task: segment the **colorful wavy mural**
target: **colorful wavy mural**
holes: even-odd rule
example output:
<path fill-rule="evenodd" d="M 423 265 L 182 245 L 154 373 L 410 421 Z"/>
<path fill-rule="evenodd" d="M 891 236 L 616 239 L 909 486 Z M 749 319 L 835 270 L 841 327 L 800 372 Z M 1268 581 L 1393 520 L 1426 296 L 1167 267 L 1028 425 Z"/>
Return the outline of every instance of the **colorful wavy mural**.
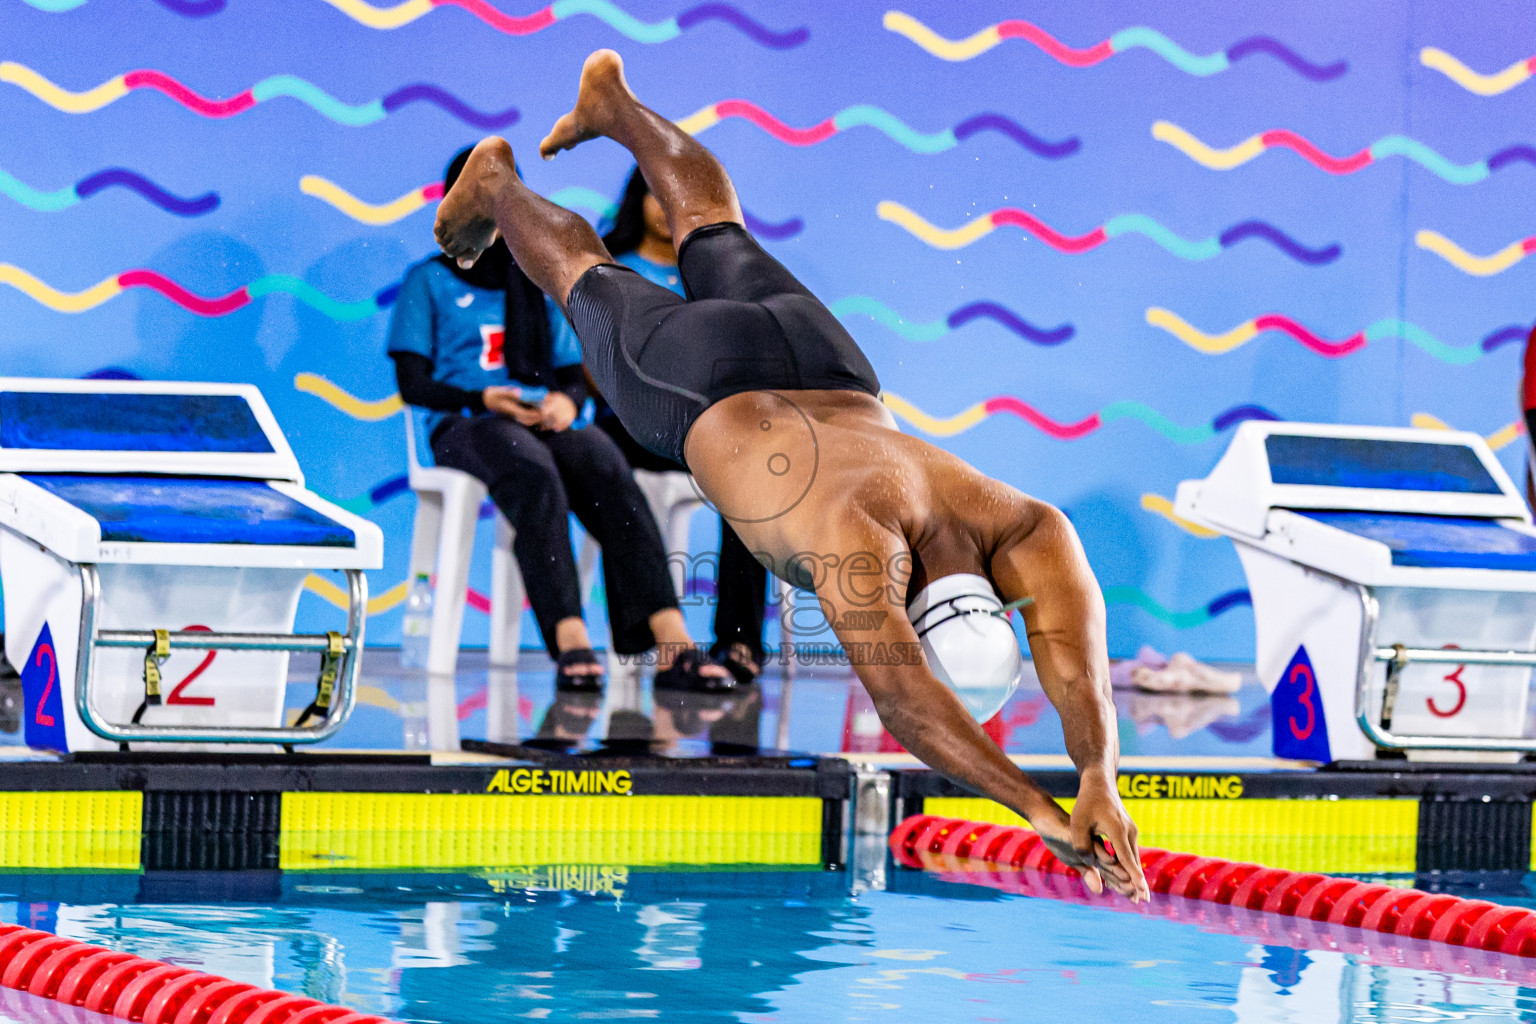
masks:
<path fill-rule="evenodd" d="M 911 152 L 926 155 L 940 153 L 954 148 L 964 141 L 983 132 L 994 132 L 1011 140 L 1035 156 L 1050 160 L 1071 156 L 1081 148 L 1080 140 L 1075 137 L 1051 141 L 1040 138 L 1007 116 L 986 112 L 969 118 L 952 128 L 925 133 L 916 130 L 881 107 L 865 104 L 850 106 L 808 128 L 793 128 L 752 102 L 738 99 L 729 99 L 710 104 L 676 123 L 679 127 L 694 136 L 728 119 L 737 118 L 748 121 L 778 140 L 794 146 L 812 146 L 857 127 L 872 127 Z"/>
<path fill-rule="evenodd" d="M 932 436 L 951 437 L 967 431 L 994 416 L 1008 414 L 1026 422 L 1053 439 L 1065 441 L 1078 440 L 1115 421 L 1127 419 L 1139 422 L 1176 444 L 1189 445 L 1202 443 L 1246 420 L 1277 420 L 1282 418 L 1260 405 L 1236 405 L 1219 414 L 1208 423 L 1191 426 L 1178 424 L 1146 404 L 1136 401 L 1114 402 L 1076 422 L 1062 422 L 1051 418 L 1016 396 L 1000 395 L 979 402 L 949 417 L 935 417 L 899 395 L 886 390 L 880 397 L 896 416 Z"/>
<path fill-rule="evenodd" d="M 122 168 L 107 168 L 86 176 L 73 185 L 51 191 L 41 191 L 0 169 L 0 193 L 32 210 L 51 213 L 68 209 L 109 188 L 122 188 L 132 192 L 168 213 L 183 217 L 196 217 L 212 212 L 220 205 L 218 193 L 206 192 L 198 196 L 185 197 L 172 193 L 144 175 Z"/>
<path fill-rule="evenodd" d="M 1397 339 L 1402 340 L 1440 361 L 1455 366 L 1464 366 L 1475 362 L 1507 339 L 1511 330 L 1523 337 L 1524 329 L 1513 326 L 1502 328 L 1488 335 L 1479 343 L 1462 346 L 1452 346 L 1441 341 L 1419 326 L 1397 319 L 1381 319 L 1342 339 L 1325 339 L 1290 317 L 1271 313 L 1251 318 L 1220 334 L 1209 334 L 1193 326 L 1171 311 L 1157 306 L 1146 310 L 1146 322 L 1171 334 L 1192 348 L 1205 354 L 1218 355 L 1231 351 L 1267 332 L 1277 332 L 1287 335 L 1312 352 L 1330 359 L 1337 359 L 1358 352 L 1370 342 Z"/>
<path fill-rule="evenodd" d="M 293 75 L 272 75 L 226 100 L 205 97 L 169 75 L 154 69 L 138 69 L 114 76 L 92 88 L 77 92 L 62 88 L 29 67 L 13 61 L 0 62 L 0 81 L 20 88 L 57 110 L 74 114 L 93 113 L 143 88 L 161 93 L 197 115 L 214 119 L 229 118 L 250 110 L 264 102 L 283 97 L 295 99 L 337 124 L 355 127 L 373 124 L 411 103 L 429 103 L 472 127 L 488 131 L 501 130 L 517 123 L 521 113 L 515 107 L 493 112 L 478 111 L 450 92 L 432 83 L 417 83 L 401 87 L 378 99 L 360 104 L 345 103 L 309 81 Z"/>
<path fill-rule="evenodd" d="M 1181 71 L 1202 77 L 1218 74 L 1244 58 L 1261 54 L 1270 56 L 1304 78 L 1317 82 L 1334 80 L 1346 73 L 1348 64 L 1341 60 L 1323 66 L 1307 60 L 1279 40 L 1266 36 L 1249 36 L 1220 51 L 1203 55 L 1191 53 L 1155 29 L 1141 26 L 1126 28 L 1087 48 L 1071 47 L 1031 22 L 1012 18 L 986 27 L 963 39 L 946 39 L 913 16 L 895 10 L 885 13 L 883 27 L 905 37 L 932 55 L 948 61 L 968 61 L 1013 38 L 1027 41 L 1058 62 L 1071 67 L 1089 67 L 1136 48 L 1147 48 Z"/>
<path fill-rule="evenodd" d="M 187 311 L 203 317 L 222 317 L 234 312 L 267 295 L 287 294 L 333 320 L 354 321 L 374 315 L 391 304 L 398 291 L 398 284 L 389 286 L 369 299 L 347 302 L 332 297 L 300 279 L 289 275 L 265 275 L 222 296 L 203 296 L 196 294 L 159 272 L 142 268 L 131 269 L 111 276 L 81 291 L 67 292 L 57 289 L 15 265 L 0 262 L 0 284 L 9 285 L 51 310 L 64 313 L 81 313 L 95 308 L 132 289 L 141 288 L 155 292 Z"/>
<path fill-rule="evenodd" d="M 948 250 L 966 247 L 1000 227 L 1015 226 L 1059 252 L 1073 254 L 1091 251 L 1112 239 L 1131 234 L 1143 235 L 1177 258 L 1192 261 L 1205 261 L 1248 239 L 1257 239 L 1267 242 L 1295 261 L 1312 266 L 1328 264 L 1340 258 L 1342 248 L 1336 243 L 1317 248 L 1306 247 L 1263 220 L 1247 220 L 1227 228 L 1218 237 L 1195 240 L 1184 239 L 1149 216 L 1138 214 L 1119 215 L 1086 233 L 1075 236 L 1065 235 L 1020 207 L 1000 208 L 972 219 L 958 228 L 940 229 L 900 203 L 886 199 L 877 205 L 877 217 L 900 226 L 932 247 Z"/>
<path fill-rule="evenodd" d="M 1478 256 L 1468 252 L 1444 235 L 1432 230 L 1424 229 L 1414 235 L 1415 244 L 1420 248 L 1434 253 L 1456 268 L 1470 275 L 1483 277 L 1496 275 L 1512 267 L 1536 249 L 1536 236 L 1531 236 L 1518 240 L 1487 256 Z"/>
<path fill-rule="evenodd" d="M 1497 72 L 1486 75 L 1473 70 L 1453 55 L 1439 48 L 1430 46 L 1420 50 L 1420 63 L 1424 66 L 1439 71 L 1456 84 L 1469 92 L 1482 96 L 1495 96 L 1506 92 L 1529 79 L 1536 70 L 1536 56 L 1519 60 Z"/>
<path fill-rule="evenodd" d="M 877 299 L 858 295 L 845 297 L 829 304 L 829 309 L 840 319 L 846 320 L 856 317 L 869 317 L 909 341 L 920 342 L 935 341 L 973 321 L 987 319 L 997 323 L 1024 340 L 1040 345 L 1052 346 L 1061 344 L 1071 339 L 1076 331 L 1068 322 L 1047 329 L 1037 326 L 1004 305 L 989 301 L 979 301 L 968 303 L 955 309 L 942 320 L 919 322 L 909 320 Z"/>
<path fill-rule="evenodd" d="M 1158 120 L 1152 127 L 1153 138 L 1169 144 L 1202 166 L 1215 170 L 1231 170 L 1273 149 L 1288 149 L 1316 168 L 1335 175 L 1352 174 L 1389 157 L 1403 157 L 1416 163 L 1448 183 L 1459 185 L 1470 185 L 1486 180 L 1491 174 L 1515 163 L 1536 164 L 1536 147 L 1524 144 L 1508 146 L 1499 150 L 1486 159 L 1464 164 L 1455 163 L 1419 141 L 1402 135 L 1387 136 L 1349 156 L 1336 157 L 1323 151 L 1309 140 L 1293 131 L 1282 129 L 1263 131 L 1225 149 L 1214 148 L 1173 122 Z"/>

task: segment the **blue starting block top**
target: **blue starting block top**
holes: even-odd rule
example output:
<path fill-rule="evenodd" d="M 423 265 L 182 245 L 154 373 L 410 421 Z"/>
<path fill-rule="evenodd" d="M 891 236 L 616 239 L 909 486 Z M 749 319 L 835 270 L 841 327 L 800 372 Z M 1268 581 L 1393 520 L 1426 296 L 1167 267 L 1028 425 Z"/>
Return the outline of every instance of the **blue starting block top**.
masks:
<path fill-rule="evenodd" d="M 351 530 L 262 482 L 236 479 L 192 478 L 123 475 L 23 474 L 23 478 L 87 513 L 99 522 L 102 541 L 197 544 L 243 544 L 275 546 L 355 547 L 356 539 Z"/>
<path fill-rule="evenodd" d="M 1468 568 L 1525 571 L 1536 571 L 1536 538 L 1506 527 L 1494 520 L 1466 517 L 1377 512 L 1294 510 L 1299 514 L 1347 532 L 1386 544 L 1391 550 L 1392 564 L 1399 566 L 1438 568 Z"/>
<path fill-rule="evenodd" d="M 266 454 L 275 451 L 246 399 L 236 394 L 197 395 L 152 393 L 0 391 L 0 447 L 12 449 L 74 450 L 112 452 L 193 452 Z"/>

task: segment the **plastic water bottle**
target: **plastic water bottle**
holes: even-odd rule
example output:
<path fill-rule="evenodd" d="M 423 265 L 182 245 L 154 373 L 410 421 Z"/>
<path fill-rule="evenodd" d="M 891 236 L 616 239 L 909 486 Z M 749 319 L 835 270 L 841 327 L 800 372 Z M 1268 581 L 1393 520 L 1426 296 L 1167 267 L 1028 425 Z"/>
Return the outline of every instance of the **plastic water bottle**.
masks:
<path fill-rule="evenodd" d="M 433 593 L 428 574 L 417 574 L 408 593 L 401 629 L 400 664 L 407 668 L 423 668 L 427 666 L 433 598 Z"/>

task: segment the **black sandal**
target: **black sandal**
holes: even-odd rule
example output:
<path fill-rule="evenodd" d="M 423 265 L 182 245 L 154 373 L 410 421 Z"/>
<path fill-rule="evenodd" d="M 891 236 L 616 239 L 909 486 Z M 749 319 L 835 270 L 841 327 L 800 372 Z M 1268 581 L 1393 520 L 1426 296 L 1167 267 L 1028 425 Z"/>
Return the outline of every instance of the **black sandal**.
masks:
<path fill-rule="evenodd" d="M 560 691 L 573 692 L 602 692 L 604 673 L 601 669 L 597 671 L 568 672 L 564 670 L 572 665 L 591 664 L 602 665 L 594 650 L 587 648 L 579 648 L 565 651 L 559 654 L 556 663 L 556 689 Z"/>
<path fill-rule="evenodd" d="M 716 657 L 716 661 L 730 672 L 738 686 L 746 687 L 755 684 L 762 672 L 760 664 L 751 657 L 750 653 L 743 654 L 738 651 L 737 645 L 733 644 Z"/>
<path fill-rule="evenodd" d="M 716 664 L 695 648 L 687 648 L 679 653 L 669 668 L 657 672 L 654 679 L 654 688 L 665 690 L 680 690 L 710 693 L 728 692 L 736 689 L 737 681 L 734 675 L 728 672 L 725 676 L 706 675 L 701 671 L 704 667 Z"/>

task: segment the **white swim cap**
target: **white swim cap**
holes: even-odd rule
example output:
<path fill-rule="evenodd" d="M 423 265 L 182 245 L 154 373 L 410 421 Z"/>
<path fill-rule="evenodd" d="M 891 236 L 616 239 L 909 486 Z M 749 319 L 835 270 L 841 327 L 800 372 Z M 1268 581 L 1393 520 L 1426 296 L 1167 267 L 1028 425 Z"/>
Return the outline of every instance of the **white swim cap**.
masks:
<path fill-rule="evenodd" d="M 909 618 L 918 634 L 929 667 L 935 676 L 951 688 L 978 721 L 985 722 L 998 712 L 1017 687 L 1023 670 L 1018 640 L 1009 621 L 1002 613 L 1003 605 L 989 581 L 975 574 L 954 574 L 932 581 L 908 608 Z"/>

